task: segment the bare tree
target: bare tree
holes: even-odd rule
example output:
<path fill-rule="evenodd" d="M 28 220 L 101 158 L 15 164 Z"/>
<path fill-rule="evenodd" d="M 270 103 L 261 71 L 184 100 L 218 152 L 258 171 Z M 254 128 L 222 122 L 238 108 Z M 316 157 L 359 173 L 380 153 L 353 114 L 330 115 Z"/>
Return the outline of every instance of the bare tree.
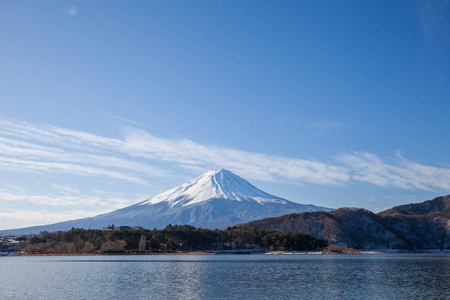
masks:
<path fill-rule="evenodd" d="M 146 246 L 147 240 L 145 236 L 143 234 L 140 239 L 140 240 L 138 248 L 139 251 L 144 251 L 146 250 Z"/>

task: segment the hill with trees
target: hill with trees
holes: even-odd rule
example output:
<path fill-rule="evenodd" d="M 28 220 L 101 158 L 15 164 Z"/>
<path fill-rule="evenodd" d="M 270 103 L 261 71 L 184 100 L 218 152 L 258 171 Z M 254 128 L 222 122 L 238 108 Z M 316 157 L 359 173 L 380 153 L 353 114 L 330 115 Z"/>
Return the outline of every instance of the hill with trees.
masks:
<path fill-rule="evenodd" d="M 402 249 L 413 250 L 436 249 L 450 249 L 450 219 L 449 210 L 450 196 L 444 196 L 421 203 L 398 206 L 376 214 L 364 209 L 350 208 L 341 208 L 331 212 L 319 212 L 292 214 L 245 223 L 237 226 L 243 229 L 253 227 L 267 229 L 298 232 L 311 235 L 317 238 L 325 240 L 330 244 L 339 245 L 361 249 Z"/>
<path fill-rule="evenodd" d="M 385 216 L 408 215 L 421 215 L 436 214 L 444 216 L 450 219 L 450 194 L 445 196 L 437 197 L 437 198 L 420 203 L 413 203 L 404 205 L 396 206 L 392 208 L 379 213 L 380 215 Z"/>
<path fill-rule="evenodd" d="M 255 228 L 238 228 L 234 227 L 223 230 L 213 230 L 197 228 L 189 225 L 169 225 L 161 230 L 151 230 L 140 228 L 126 228 L 110 230 L 84 229 L 73 229 L 68 231 L 46 232 L 30 237 L 26 251 L 30 254 L 114 253 L 165 253 L 185 251 L 214 251 L 237 250 L 282 251 L 306 251 L 321 250 L 327 246 L 327 242 L 305 234 L 293 232 L 282 232 L 274 230 Z"/>

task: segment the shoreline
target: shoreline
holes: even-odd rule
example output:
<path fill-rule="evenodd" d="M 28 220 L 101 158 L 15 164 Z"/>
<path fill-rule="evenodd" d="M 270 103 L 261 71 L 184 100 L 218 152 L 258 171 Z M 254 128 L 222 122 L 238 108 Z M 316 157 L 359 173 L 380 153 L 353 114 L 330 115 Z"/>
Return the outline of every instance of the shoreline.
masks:
<path fill-rule="evenodd" d="M 36 253 L 32 254 L 22 253 L 18 254 L 4 255 L 5 256 L 102 256 L 115 255 L 119 256 L 136 255 L 214 255 L 217 253 L 205 252 L 177 252 L 173 253 L 169 252 L 159 253 L 128 253 L 122 252 L 124 253 L 52 253 L 38 254 Z"/>
<path fill-rule="evenodd" d="M 402 249 L 375 249 L 371 250 L 359 250 L 338 252 L 328 251 L 248 251 L 244 250 L 228 251 L 216 251 L 206 252 L 202 251 L 184 252 L 172 252 L 150 253 L 142 253 L 136 252 L 128 253 L 124 252 L 112 253 L 47 253 L 43 254 L 35 253 L 30 254 L 26 253 L 20 253 L 2 254 L 0 257 L 7 256 L 109 256 L 146 255 L 253 255 L 257 254 L 264 255 L 328 255 L 336 254 L 341 255 L 356 254 L 360 255 L 375 254 L 401 254 L 426 253 L 430 254 L 437 253 L 443 253 L 450 254 L 450 249 L 442 250 L 435 249 L 415 251 L 406 251 Z"/>

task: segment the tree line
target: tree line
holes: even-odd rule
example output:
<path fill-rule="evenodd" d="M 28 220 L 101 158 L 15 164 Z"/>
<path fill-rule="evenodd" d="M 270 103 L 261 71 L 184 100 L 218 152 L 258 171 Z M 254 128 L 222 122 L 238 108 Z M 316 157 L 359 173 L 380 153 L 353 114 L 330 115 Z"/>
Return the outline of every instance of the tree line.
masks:
<path fill-rule="evenodd" d="M 84 229 L 72 229 L 68 231 L 42 232 L 29 238 L 29 242 L 26 249 L 27 253 L 51 254 L 78 253 L 159 253 L 205 251 L 242 250 L 281 251 L 310 251 L 323 249 L 327 246 L 326 242 L 308 235 L 295 232 L 282 232 L 274 230 L 255 228 L 246 228 L 230 227 L 225 230 L 213 230 L 198 228 L 188 225 L 169 225 L 161 230 L 123 228 L 112 230 Z"/>

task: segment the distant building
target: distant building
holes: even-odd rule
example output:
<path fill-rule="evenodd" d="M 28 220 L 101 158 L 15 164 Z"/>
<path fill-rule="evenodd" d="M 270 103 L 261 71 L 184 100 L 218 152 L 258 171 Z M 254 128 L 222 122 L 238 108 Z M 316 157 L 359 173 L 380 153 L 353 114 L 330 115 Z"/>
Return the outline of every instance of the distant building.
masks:
<path fill-rule="evenodd" d="M 108 227 L 103 228 L 103 230 L 115 230 L 116 229 L 114 225 L 114 224 L 110 225 L 106 226 Z"/>
<path fill-rule="evenodd" d="M 107 227 L 103 228 L 103 230 L 109 230 L 126 229 L 143 229 L 143 227 L 141 226 L 123 226 L 115 227 L 113 223 L 112 225 L 108 225 Z"/>

